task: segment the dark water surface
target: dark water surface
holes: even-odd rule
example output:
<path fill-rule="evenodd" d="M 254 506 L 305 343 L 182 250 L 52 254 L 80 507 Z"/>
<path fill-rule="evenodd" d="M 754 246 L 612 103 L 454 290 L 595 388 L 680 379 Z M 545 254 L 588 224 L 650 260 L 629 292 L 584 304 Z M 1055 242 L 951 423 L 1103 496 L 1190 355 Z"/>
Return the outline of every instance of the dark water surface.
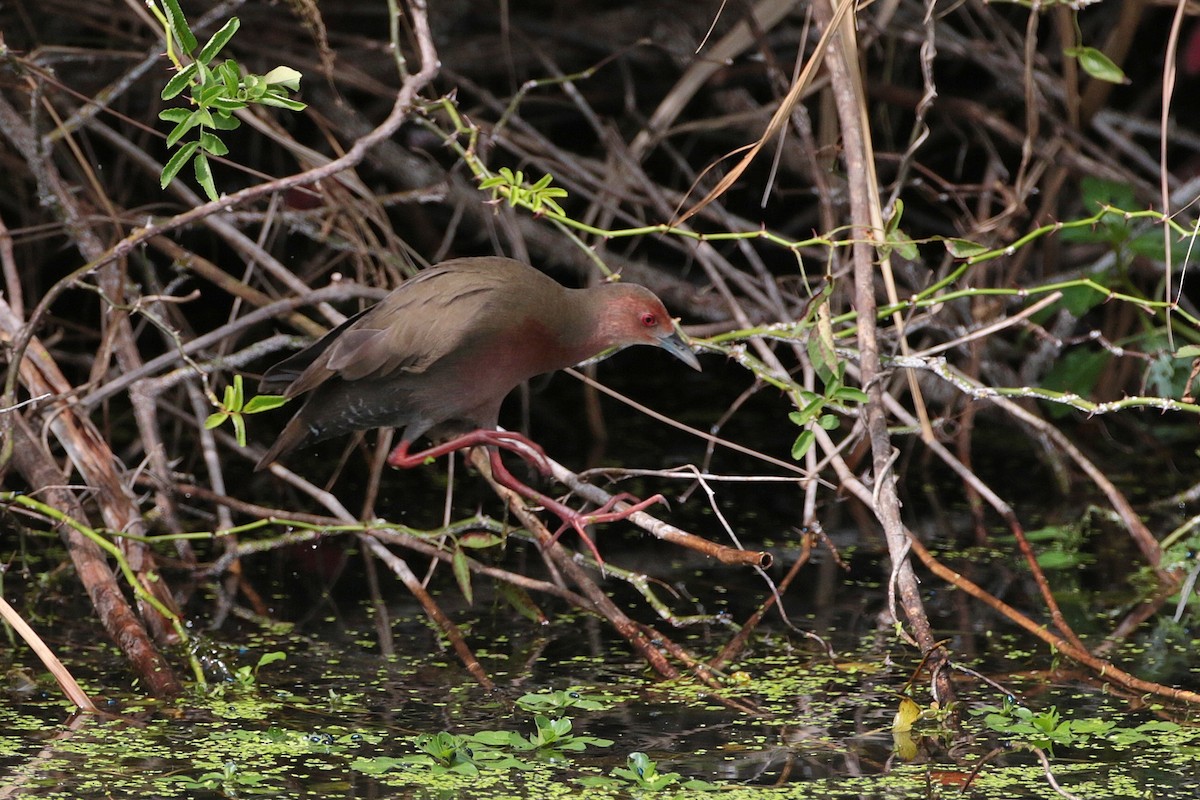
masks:
<path fill-rule="evenodd" d="M 147 797 L 714 797 L 684 782 L 709 781 L 721 796 L 821 798 L 1059 798 L 1032 744 L 1037 742 L 1062 790 L 1083 798 L 1200 798 L 1200 739 L 1195 714 L 1116 692 L 1068 663 L 983 606 L 920 570 L 929 615 L 964 671 L 955 675 L 963 721 L 961 733 L 935 718 L 924 672 L 918 651 L 902 643 L 887 620 L 886 559 L 878 533 L 828 489 L 817 513 L 848 569 L 819 548 L 784 598 L 791 628 L 773 610 L 715 691 L 690 678 L 661 682 L 603 621 L 537 596 L 550 621 L 540 625 L 515 612 L 486 580 L 476 579 L 474 604 L 466 604 L 444 565 L 430 586 L 497 686 L 492 692 L 479 687 L 401 585 L 381 571 L 382 606 L 369 602 L 361 556 L 347 539 L 248 559 L 249 580 L 270 606 L 270 619 L 256 619 L 239 606 L 216 626 L 212 586 L 197 587 L 187 609 L 210 685 L 168 704 L 147 700 L 79 597 L 74 577 L 54 570 L 63 554 L 6 552 L 5 591 L 16 586 L 22 610 L 111 716 L 74 718 L 29 650 L 13 636 L 0 652 L 6 695 L 0 702 L 0 799 Z M 1070 622 L 1090 646 L 1099 644 L 1134 600 L 1135 560 L 1123 535 L 1105 536 L 1105 515 L 1087 512 L 1088 499 L 1061 498 L 1025 441 L 1007 434 L 985 442 L 997 459 L 986 479 L 1002 489 L 1022 517 L 1075 525 L 1081 540 L 1063 549 L 1061 539 L 1038 542 L 1039 553 L 1064 550 L 1050 580 Z M 662 620 L 630 585 L 610 576 L 602 585 L 622 608 L 703 659 L 714 656 L 771 590 L 754 570 L 715 567 L 697 555 L 651 542 L 621 523 L 603 527 L 596 541 L 611 565 L 651 577 L 648 585 L 677 616 L 699 619 L 679 629 Z M 1019 609 L 1041 609 L 1032 579 L 997 525 L 993 548 L 959 550 L 974 539 L 954 480 L 917 458 L 903 463 L 905 516 L 949 565 Z M 803 494 L 795 484 L 713 483 L 717 507 L 740 540 L 775 553 L 770 577 L 778 582 L 794 561 Z M 1196 632 L 1160 621 L 1144 627 L 1114 660 L 1140 677 L 1200 689 Z M 702 461 L 702 445 L 609 408 L 609 446 L 601 462 L 650 468 Z M 377 513 L 416 525 L 438 524 L 441 466 L 389 478 Z M 587 459 L 565 457 L 586 440 L 575 388 L 563 404 L 539 395 L 532 423 L 548 450 L 578 469 Z M 786 458 L 789 441 L 776 424 L 788 410 L 782 400 L 763 394 L 721 433 Z M 703 491 L 679 503 L 680 482 L 638 480 L 621 488 L 673 496 L 664 518 L 714 540 L 727 541 Z M 459 742 L 479 766 L 477 774 L 420 761 L 422 739 L 442 732 L 462 737 L 489 731 L 493 744 Z M 500 731 L 534 735 L 537 715 L 571 719 L 567 747 L 495 746 Z M 701 387 L 725 386 L 730 396 L 705 400 L 720 408 L 742 390 L 726 381 L 692 385 L 690 374 L 658 408 L 686 419 Z M 656 793 L 620 772 L 634 752 L 646 753 L 660 773 L 679 773 Z M 508 569 L 545 578 L 536 548 L 514 539 L 497 561 Z M 519 700 L 564 689 L 600 706 L 526 710 Z M 460 468 L 457 517 L 496 503 Z M 892 732 L 905 693 L 927 712 L 909 737 Z M 743 475 L 769 471 L 744 457 L 718 452 L 712 471 Z M 337 489 L 350 508 L 356 490 L 352 477 Z M 409 554 L 410 567 L 423 576 L 425 561 Z M 1169 531 L 1187 511 L 1158 526 Z M 272 652 L 284 660 L 255 666 Z M 991 706 L 1001 717 L 970 713 Z M 705 428 L 716 415 L 689 420 Z"/>
<path fill-rule="evenodd" d="M 553 619 L 543 626 L 517 616 L 481 582 L 472 608 L 448 585 L 438 595 L 498 686 L 487 692 L 472 679 L 408 597 L 392 590 L 385 606 L 396 656 L 381 656 L 375 608 L 344 580 L 323 588 L 307 558 L 279 557 L 272 568 L 275 612 L 287 629 L 232 617 L 218 631 L 196 632 L 213 684 L 171 704 L 149 702 L 131 685 L 119 657 L 86 623 L 55 622 L 51 644 L 114 717 L 74 719 L 22 645 L 2 651 L 9 691 L 0 711 L 0 797 L 437 797 L 632 796 L 629 782 L 596 788 L 587 779 L 609 778 L 637 750 L 680 778 L 654 796 L 707 796 L 679 786 L 692 777 L 750 796 L 890 798 L 954 796 L 983 757 L 991 755 L 967 790 L 969 798 L 1056 797 L 1035 754 L 1012 747 L 1015 738 L 968 714 L 959 737 L 934 721 L 919 722 L 908 746 L 891 732 L 899 696 L 920 659 L 877 621 L 885 602 L 877 555 L 864 548 L 849 554 L 855 577 L 847 578 L 826 558 L 818 558 L 786 598 L 793 624 L 824 637 L 837 654 L 832 661 L 815 642 L 771 617 L 718 692 L 692 681 L 658 682 L 602 621 L 547 604 Z M 1117 728 L 1054 746 L 1049 767 L 1064 788 L 1080 797 L 1185 798 L 1200 796 L 1200 738 L 1184 718 L 1114 694 L 1078 671 L 1053 672 L 1053 655 L 975 609 L 964 618 L 957 592 L 930 588 L 929 607 L 964 664 L 1005 685 L 1022 705 L 1040 714 L 1052 708 L 1068 721 L 1116 723 Z M 417 735 L 507 730 L 533 734 L 535 714 L 514 705 L 522 695 L 562 689 L 601 703 L 601 710 L 562 709 L 574 724 L 570 735 L 612 739 L 611 746 L 519 754 L 527 769 L 485 769 L 472 776 L 383 761 L 417 754 Z M 612 559 L 628 567 L 641 561 L 699 602 L 672 602 L 678 614 L 705 612 L 711 621 L 663 632 L 705 657 L 717 651 L 762 594 L 761 579 L 733 570 L 696 570 L 652 548 Z M 1193 642 L 1148 642 L 1140 654 L 1129 647 L 1125 666 L 1144 670 L 1156 664 L 1176 683 L 1200 686 Z M 1008 559 L 978 551 L 972 559 L 981 580 L 1019 596 L 1027 579 Z M 1003 705 L 1004 693 L 965 673 L 957 681 L 965 709 Z M 1130 744 L 1116 734 L 1167 718 L 1179 726 Z M 631 612 L 651 622 L 637 595 L 611 579 L 606 585 Z M 235 673 L 274 651 L 287 655 L 240 684 Z M 912 692 L 921 706 L 929 703 L 923 678 Z M 35 676 L 37 688 L 26 686 L 20 676 Z"/>

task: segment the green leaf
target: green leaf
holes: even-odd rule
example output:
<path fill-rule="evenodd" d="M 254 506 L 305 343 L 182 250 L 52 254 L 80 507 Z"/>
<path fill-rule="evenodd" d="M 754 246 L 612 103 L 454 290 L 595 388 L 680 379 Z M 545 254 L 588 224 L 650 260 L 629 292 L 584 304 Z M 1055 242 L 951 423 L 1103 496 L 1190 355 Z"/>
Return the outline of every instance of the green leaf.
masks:
<path fill-rule="evenodd" d="M 232 59 L 227 59 L 216 67 L 216 74 L 223 82 L 229 95 L 235 95 L 239 88 L 241 77 L 241 72 L 237 62 Z"/>
<path fill-rule="evenodd" d="M 302 78 L 302 73 L 290 67 L 281 65 L 271 70 L 264 75 L 263 79 L 267 84 L 272 85 L 282 86 L 293 91 L 298 91 L 300 87 L 300 82 Z"/>
<path fill-rule="evenodd" d="M 546 615 L 527 592 L 523 589 L 504 582 L 499 582 L 496 588 L 503 599 L 513 608 L 524 617 L 537 624 L 544 624 L 548 621 Z"/>
<path fill-rule="evenodd" d="M 206 131 L 202 131 L 199 138 L 202 149 L 214 156 L 223 156 L 228 154 L 228 148 L 218 136 Z"/>
<path fill-rule="evenodd" d="M 392 770 L 404 768 L 407 763 L 405 759 L 392 757 L 380 756 L 372 758 L 356 758 L 350 765 L 350 769 L 369 775 L 380 775 Z"/>
<path fill-rule="evenodd" d="M 210 431 L 220 426 L 231 416 L 225 412 L 215 412 L 207 417 L 203 426 Z"/>
<path fill-rule="evenodd" d="M 886 243 L 882 249 L 885 253 L 891 250 L 895 250 L 900 256 L 906 260 L 913 261 L 919 257 L 919 250 L 915 242 L 908 237 L 901 229 L 897 228 L 895 230 L 888 233 L 886 237 Z"/>
<path fill-rule="evenodd" d="M 1083 563 L 1080 554 L 1056 550 L 1049 550 L 1037 554 L 1036 561 L 1041 568 L 1046 571 L 1062 569 L 1079 569 Z"/>
<path fill-rule="evenodd" d="M 166 144 L 168 148 L 175 146 L 192 128 L 202 123 L 201 110 L 197 109 L 189 113 L 186 118 L 179 122 L 168 135 L 166 140 Z"/>
<path fill-rule="evenodd" d="M 587 736 L 578 736 L 574 739 L 587 747 L 611 747 L 616 741 L 609 739 L 603 737 Z"/>
<path fill-rule="evenodd" d="M 1094 176 L 1084 176 L 1079 183 L 1084 207 L 1094 211 L 1104 206 L 1109 205 L 1124 209 L 1131 209 L 1136 207 L 1136 198 L 1132 186 L 1125 182 L 1111 180 Z"/>
<path fill-rule="evenodd" d="M 245 403 L 244 384 L 243 376 L 239 374 L 234 374 L 232 383 L 233 393 L 230 408 L 238 411 L 242 410 Z"/>
<path fill-rule="evenodd" d="M 452 558 L 452 570 L 459 587 L 468 604 L 473 604 L 473 596 L 469 561 L 465 551 L 461 548 L 456 548 Z"/>
<path fill-rule="evenodd" d="M 899 224 L 904 212 L 904 204 L 902 199 L 897 198 L 894 203 L 892 213 L 885 223 L 884 231 L 887 239 L 890 239 L 892 234 L 899 230 Z"/>
<path fill-rule="evenodd" d="M 811 430 L 804 430 L 799 434 L 792 447 L 791 454 L 794 460 L 800 461 L 803 458 L 814 442 L 815 436 Z"/>
<path fill-rule="evenodd" d="M 253 414 L 271 410 L 282 406 L 289 402 L 289 398 L 279 395 L 256 395 L 249 400 L 243 409 L 243 413 L 249 414 Z"/>
<path fill-rule="evenodd" d="M 494 534 L 482 531 L 472 531 L 458 537 L 457 544 L 461 547 L 475 549 L 481 549 L 495 546 L 503 542 L 503 538 Z"/>
<path fill-rule="evenodd" d="M 197 72 L 197 78 L 192 87 L 192 94 L 195 98 L 201 89 L 207 88 L 219 83 L 214 74 L 207 64 L 197 61 L 195 64 Z"/>
<path fill-rule="evenodd" d="M 983 245 L 961 238 L 946 238 L 943 242 L 948 252 L 955 258 L 970 258 L 988 252 L 989 248 Z"/>
<path fill-rule="evenodd" d="M 178 108 L 173 108 L 165 109 L 159 113 L 158 118 L 161 120 L 176 123 L 182 122 L 191 116 L 191 111 L 185 108 Z"/>
<path fill-rule="evenodd" d="M 1173 356 L 1176 358 L 1193 358 L 1200 357 L 1200 345 L 1191 344 L 1193 345 L 1185 345 L 1177 349 Z"/>
<path fill-rule="evenodd" d="M 542 197 L 542 204 L 560 216 L 566 216 L 564 209 L 555 201 L 547 197 Z"/>
<path fill-rule="evenodd" d="M 283 96 L 269 91 L 256 100 L 261 105 L 283 108 L 292 111 L 302 111 L 307 108 L 307 104 Z"/>
<path fill-rule="evenodd" d="M 506 747 L 512 745 L 514 734 L 508 731 L 492 730 L 484 730 L 473 734 L 469 737 L 472 742 L 492 747 Z"/>
<path fill-rule="evenodd" d="M 1173 261 L 1180 263 L 1189 262 L 1192 258 L 1198 242 L 1193 241 L 1194 237 L 1189 235 L 1177 239 L 1173 235 L 1168 243 L 1164 243 L 1161 229 L 1150 229 L 1134 236 L 1129 240 L 1127 245 L 1130 253 L 1160 262 L 1165 258 L 1165 244 L 1169 244 Z"/>
<path fill-rule="evenodd" d="M 193 63 L 188 65 L 183 69 L 175 74 L 167 83 L 164 87 L 160 95 L 161 99 L 166 100 L 170 100 L 176 97 L 184 91 L 191 83 L 194 79 L 197 71 L 197 66 Z"/>
<path fill-rule="evenodd" d="M 206 156 L 202 152 L 198 152 L 195 156 L 194 163 L 194 169 L 197 182 L 204 191 L 209 200 L 214 201 L 218 199 L 218 195 L 216 191 L 210 167 Z"/>
<path fill-rule="evenodd" d="M 524 694 L 515 701 L 517 706 L 531 713 L 540 713 L 546 709 L 561 709 L 574 707 L 586 710 L 601 710 L 610 707 L 605 703 L 582 695 L 576 691 L 557 690 L 549 692 L 533 692 Z"/>
<path fill-rule="evenodd" d="M 229 114 L 247 107 L 247 103 L 242 100 L 226 96 L 222 95 L 211 99 L 210 104 L 211 108 L 222 114 Z M 216 127 L 214 118 L 213 127 Z"/>
<path fill-rule="evenodd" d="M 563 746 L 562 739 L 570 734 L 572 723 L 569 717 L 549 718 L 540 714 L 535 716 L 536 737 L 529 740 L 543 746 L 552 744 Z"/>
<path fill-rule="evenodd" d="M 191 30 L 177 0 L 163 0 L 164 10 L 176 38 L 186 53 L 190 54 L 195 51 L 198 42 Z"/>
<path fill-rule="evenodd" d="M 231 417 L 234 428 L 235 437 L 239 447 L 246 447 L 247 443 L 247 436 L 244 417 L 240 414 L 234 414 Z"/>
<path fill-rule="evenodd" d="M 175 177 L 182 168 L 191 158 L 199 146 L 199 142 L 189 142 L 182 147 L 172 156 L 163 169 L 160 178 L 160 188 L 165 188 Z"/>
<path fill-rule="evenodd" d="M 1081 317 L 1094 307 L 1098 305 L 1106 299 L 1106 295 L 1088 285 L 1066 287 L 1061 290 L 1063 296 L 1062 301 L 1063 306 L 1075 317 Z"/>
<path fill-rule="evenodd" d="M 856 403 L 860 404 L 868 402 L 868 395 L 860 389 L 846 386 L 838 386 L 831 394 L 831 399 L 847 403 Z"/>
<path fill-rule="evenodd" d="M 809 406 L 815 401 L 824 402 L 824 396 L 820 394 L 803 389 L 798 389 L 799 401 L 798 405 L 805 408 Z"/>
<path fill-rule="evenodd" d="M 818 421 L 818 425 L 823 429 L 828 431 L 836 429 L 840 425 L 839 418 L 833 414 L 823 414 Z"/>
<path fill-rule="evenodd" d="M 217 109 L 218 113 L 211 116 L 211 124 L 208 126 L 215 130 L 233 130 L 241 126 L 241 121 L 236 117 L 221 109 Z M 244 104 L 239 104 L 239 108 L 244 106 Z"/>
<path fill-rule="evenodd" d="M 1063 50 L 1065 56 L 1076 58 L 1084 71 L 1094 78 L 1116 84 L 1128 84 L 1129 80 L 1119 66 L 1118 66 L 1101 51 L 1091 47 L 1072 47 Z"/>
<path fill-rule="evenodd" d="M 1058 542 L 1070 539 L 1075 536 L 1074 529 L 1069 525 L 1050 525 L 1043 527 L 1026 531 L 1026 539 L 1031 542 Z"/>
<path fill-rule="evenodd" d="M 652 786 L 662 777 L 658 774 L 656 762 L 643 752 L 635 751 L 628 756 L 625 770 L 614 770 L 614 774 L 624 774 L 639 784 L 647 787 Z"/>
<path fill-rule="evenodd" d="M 897 197 L 895 203 L 892 207 L 892 213 L 883 224 L 883 244 L 879 250 L 885 255 L 893 251 L 900 254 L 900 257 L 911 261 L 916 260 L 920 253 L 917 248 L 917 244 L 900 229 L 900 218 L 904 216 L 904 201 Z"/>
<path fill-rule="evenodd" d="M 1112 357 L 1108 352 L 1102 349 L 1088 350 L 1076 348 L 1065 353 L 1054 362 L 1050 370 L 1043 379 L 1043 387 L 1051 390 L 1072 393 L 1085 397 L 1089 396 L 1096 385 L 1103 370 Z M 1059 418 L 1071 413 L 1071 409 L 1059 403 L 1048 403 L 1047 412 L 1051 417 Z"/>
<path fill-rule="evenodd" d="M 824 396 L 815 396 L 810 402 L 800 409 L 798 413 L 804 422 L 799 424 L 806 425 L 814 419 L 821 411 L 825 406 L 828 399 Z M 831 387 L 836 391 L 837 386 L 831 383 Z"/>
<path fill-rule="evenodd" d="M 240 27 L 240 19 L 236 17 L 231 17 L 222 28 L 213 34 L 195 59 L 204 64 L 209 64 L 230 40 Z"/>
<path fill-rule="evenodd" d="M 840 375 L 840 366 L 834 346 L 834 340 L 827 302 L 822 300 L 821 307 L 818 311 L 816 326 L 810 329 L 807 344 L 807 354 L 814 369 L 823 382 L 828 383 Z"/>
<path fill-rule="evenodd" d="M 206 108 L 218 100 L 226 97 L 226 88 L 224 84 L 218 82 L 206 86 L 200 91 L 199 95 L 196 99 L 197 104 L 202 108 Z"/>
<path fill-rule="evenodd" d="M 272 663 L 286 660 L 286 652 L 274 651 L 262 655 L 256 665 L 256 670 L 264 667 Z"/>
<path fill-rule="evenodd" d="M 243 95 L 247 100 L 256 101 L 267 91 L 269 87 L 263 80 L 261 76 L 254 74 L 247 74 L 243 76 L 242 87 Z"/>

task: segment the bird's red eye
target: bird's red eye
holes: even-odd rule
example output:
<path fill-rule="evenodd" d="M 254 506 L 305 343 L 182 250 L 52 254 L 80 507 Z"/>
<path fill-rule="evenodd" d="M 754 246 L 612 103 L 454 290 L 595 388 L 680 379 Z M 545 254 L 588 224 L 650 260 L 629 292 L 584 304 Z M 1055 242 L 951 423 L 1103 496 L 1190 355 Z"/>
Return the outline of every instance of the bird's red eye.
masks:
<path fill-rule="evenodd" d="M 656 315 L 651 312 L 643 312 L 640 318 L 640 323 L 647 328 L 652 328 L 657 326 L 658 322 Z"/>

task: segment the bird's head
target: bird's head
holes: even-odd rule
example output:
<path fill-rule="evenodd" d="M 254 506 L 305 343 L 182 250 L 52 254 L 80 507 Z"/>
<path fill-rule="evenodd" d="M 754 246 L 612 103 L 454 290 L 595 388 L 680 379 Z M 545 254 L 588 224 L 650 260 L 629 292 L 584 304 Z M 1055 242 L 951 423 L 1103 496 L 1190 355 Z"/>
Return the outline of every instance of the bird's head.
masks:
<path fill-rule="evenodd" d="M 597 318 L 595 339 L 604 349 L 588 362 L 600 360 L 625 347 L 640 344 L 658 346 L 697 371 L 701 368 L 684 335 L 657 296 L 644 287 L 628 284 L 610 284 L 597 288 L 603 293 Z"/>

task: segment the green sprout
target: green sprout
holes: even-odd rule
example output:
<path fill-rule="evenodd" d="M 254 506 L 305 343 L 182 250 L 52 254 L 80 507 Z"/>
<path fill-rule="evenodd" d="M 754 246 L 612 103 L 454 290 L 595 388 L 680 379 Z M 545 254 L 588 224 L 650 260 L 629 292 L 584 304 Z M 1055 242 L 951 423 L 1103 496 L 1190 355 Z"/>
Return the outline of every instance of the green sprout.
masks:
<path fill-rule="evenodd" d="M 519 170 L 515 172 L 506 167 L 501 167 L 497 175 L 483 179 L 480 184 L 480 189 L 491 190 L 493 200 L 497 201 L 502 197 L 506 198 L 510 206 L 525 205 L 535 214 L 541 214 L 545 208 L 559 215 L 565 215 L 564 209 L 553 199 L 567 196 L 567 191 L 559 187 L 550 186 L 553 179 L 550 174 L 546 174 L 534 184 L 526 187 L 524 173 Z"/>
<path fill-rule="evenodd" d="M 159 113 L 159 118 L 175 125 L 167 137 L 167 148 L 179 147 L 161 170 L 160 184 L 163 189 L 173 180 L 187 163 L 191 162 L 196 180 L 211 201 L 218 198 L 208 156 L 221 157 L 230 151 L 216 132 L 235 130 L 242 123 L 233 113 L 254 104 L 272 106 L 300 112 L 307 106 L 288 97 L 288 93 L 299 89 L 301 73 L 289 67 L 279 66 L 262 75 L 248 73 L 232 57 L 216 63 L 216 58 L 240 28 L 240 20 L 234 16 L 201 47 L 176 0 L 147 0 L 147 4 L 163 27 L 168 56 L 177 71 L 160 93 L 163 100 L 172 100 L 187 92 L 191 108 L 168 108 Z M 197 138 L 180 144 L 194 130 Z"/>
<path fill-rule="evenodd" d="M 205 422 L 205 428 L 210 430 L 219 427 L 227 420 L 232 420 L 237 441 L 240 447 L 245 447 L 247 443 L 244 415 L 259 413 L 277 408 L 289 401 L 286 397 L 275 395 L 258 395 L 245 402 L 243 379 L 241 375 L 235 375 L 232 383 L 225 387 L 223 401 L 213 403 L 220 409 L 210 415 Z"/>

